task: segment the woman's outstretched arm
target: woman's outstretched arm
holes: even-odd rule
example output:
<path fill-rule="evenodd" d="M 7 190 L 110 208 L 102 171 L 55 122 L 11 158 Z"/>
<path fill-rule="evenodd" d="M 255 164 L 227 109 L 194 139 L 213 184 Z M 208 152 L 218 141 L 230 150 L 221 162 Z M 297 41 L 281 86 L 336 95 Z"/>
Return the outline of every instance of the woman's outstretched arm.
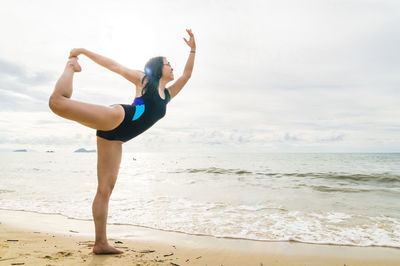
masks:
<path fill-rule="evenodd" d="M 184 71 L 181 77 L 172 85 L 168 88 L 171 98 L 175 97 L 184 86 L 190 78 L 193 70 L 195 57 L 196 47 L 194 36 L 191 30 L 190 28 L 190 30 L 186 30 L 191 38 L 188 40 L 184 39 L 187 45 L 191 48 L 190 53 L 185 66 Z"/>
<path fill-rule="evenodd" d="M 81 54 L 85 55 L 86 56 L 98 64 L 116 73 L 121 75 L 128 80 L 137 85 L 141 82 L 141 77 L 145 74 L 142 72 L 137 70 L 133 70 L 126 67 L 109 58 L 106 57 L 95 53 L 86 49 L 82 48 L 74 48 L 76 49 L 72 49 L 70 53 L 70 57 L 76 57 Z"/>

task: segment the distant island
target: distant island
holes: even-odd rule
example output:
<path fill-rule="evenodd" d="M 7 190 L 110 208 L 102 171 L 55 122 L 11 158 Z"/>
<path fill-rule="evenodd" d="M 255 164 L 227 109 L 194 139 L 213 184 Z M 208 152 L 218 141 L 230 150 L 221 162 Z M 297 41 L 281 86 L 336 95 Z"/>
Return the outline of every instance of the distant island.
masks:
<path fill-rule="evenodd" d="M 85 148 L 81 148 L 79 149 L 74 151 L 74 152 L 78 152 L 91 153 L 96 152 L 96 150 L 86 150 Z"/>
<path fill-rule="evenodd" d="M 21 149 L 17 150 L 12 151 L 14 152 L 27 152 L 27 150 L 25 149 Z"/>

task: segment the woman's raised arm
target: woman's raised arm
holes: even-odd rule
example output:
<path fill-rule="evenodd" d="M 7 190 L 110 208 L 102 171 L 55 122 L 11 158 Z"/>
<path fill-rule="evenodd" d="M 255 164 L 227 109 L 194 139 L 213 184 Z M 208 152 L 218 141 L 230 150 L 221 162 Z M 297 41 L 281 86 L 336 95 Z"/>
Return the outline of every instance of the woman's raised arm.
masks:
<path fill-rule="evenodd" d="M 191 77 L 194 65 L 196 48 L 195 40 L 192 31 L 187 29 L 188 30 L 186 30 L 189 35 L 190 39 L 189 40 L 183 39 L 190 48 L 190 53 L 185 66 L 184 71 L 181 77 L 177 79 L 175 83 L 168 88 L 171 98 L 175 97 L 184 86 L 190 78 Z"/>
<path fill-rule="evenodd" d="M 72 49 L 70 53 L 70 57 L 76 57 L 82 54 L 86 56 L 98 64 L 116 73 L 121 75 L 128 80 L 137 85 L 141 83 L 141 79 L 144 74 L 142 71 L 134 70 L 128 68 L 107 57 L 100 55 L 86 49 L 82 48 L 74 48 L 76 49 Z"/>

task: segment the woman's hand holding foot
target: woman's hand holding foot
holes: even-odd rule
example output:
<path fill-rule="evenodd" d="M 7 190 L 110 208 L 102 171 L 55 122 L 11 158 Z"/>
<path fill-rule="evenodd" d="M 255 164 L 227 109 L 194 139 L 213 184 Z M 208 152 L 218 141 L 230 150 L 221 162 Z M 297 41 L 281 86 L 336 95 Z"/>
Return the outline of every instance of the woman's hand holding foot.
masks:
<path fill-rule="evenodd" d="M 81 54 L 82 54 L 84 49 L 82 48 L 75 48 L 70 51 L 70 54 L 69 58 L 76 57 L 77 57 Z"/>

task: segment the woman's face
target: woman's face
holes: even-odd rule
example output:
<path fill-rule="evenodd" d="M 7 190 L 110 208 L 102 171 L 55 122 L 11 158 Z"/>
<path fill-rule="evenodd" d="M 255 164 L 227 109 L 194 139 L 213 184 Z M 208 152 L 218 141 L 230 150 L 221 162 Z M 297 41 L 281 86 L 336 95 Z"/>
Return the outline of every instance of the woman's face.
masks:
<path fill-rule="evenodd" d="M 172 68 L 170 64 L 166 58 L 163 58 L 163 62 L 162 77 L 170 81 L 174 80 L 173 68 Z"/>

